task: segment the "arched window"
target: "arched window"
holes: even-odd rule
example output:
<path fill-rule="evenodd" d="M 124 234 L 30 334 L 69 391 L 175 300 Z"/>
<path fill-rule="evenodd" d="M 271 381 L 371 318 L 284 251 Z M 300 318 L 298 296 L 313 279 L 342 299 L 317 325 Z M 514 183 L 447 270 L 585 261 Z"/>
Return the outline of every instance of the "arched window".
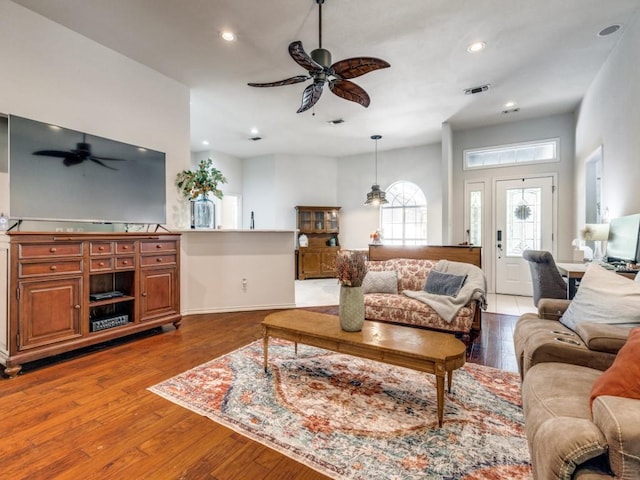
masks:
<path fill-rule="evenodd" d="M 382 235 L 385 244 L 396 245 L 412 245 L 427 244 L 427 204 L 425 195 L 416 184 L 406 181 L 398 181 L 389 186 L 386 192 L 387 203 L 381 206 L 381 217 Z"/>

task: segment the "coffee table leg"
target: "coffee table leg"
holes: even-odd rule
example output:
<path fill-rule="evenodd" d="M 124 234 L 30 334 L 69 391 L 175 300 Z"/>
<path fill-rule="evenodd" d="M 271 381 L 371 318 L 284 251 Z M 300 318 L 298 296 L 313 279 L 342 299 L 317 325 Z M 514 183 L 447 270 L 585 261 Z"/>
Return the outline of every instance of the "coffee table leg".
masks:
<path fill-rule="evenodd" d="M 443 423 L 444 407 L 444 382 L 445 380 L 444 376 L 444 372 L 439 373 L 441 374 L 436 374 L 437 392 L 437 403 L 438 419 L 439 427 L 441 427 Z"/>
<path fill-rule="evenodd" d="M 263 333 L 263 347 L 264 365 L 264 369 L 265 373 L 267 372 L 268 362 L 268 335 L 266 329 Z"/>
<path fill-rule="evenodd" d="M 447 372 L 447 379 L 448 393 L 451 393 L 452 385 L 452 378 L 453 372 L 452 370 Z"/>

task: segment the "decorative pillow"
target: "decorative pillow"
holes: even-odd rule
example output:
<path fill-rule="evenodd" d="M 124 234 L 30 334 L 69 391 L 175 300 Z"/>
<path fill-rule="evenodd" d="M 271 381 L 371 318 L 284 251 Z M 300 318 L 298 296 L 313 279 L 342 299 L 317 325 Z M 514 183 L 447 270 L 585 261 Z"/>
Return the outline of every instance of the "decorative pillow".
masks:
<path fill-rule="evenodd" d="M 627 341 L 618 353 L 613 363 L 593 384 L 590 397 L 590 404 L 593 404 L 594 399 L 599 396 L 605 395 L 622 397 L 636 399 L 640 399 L 640 328 L 633 328 L 630 333 Z"/>
<path fill-rule="evenodd" d="M 636 282 L 608 270 L 597 264 L 591 264 L 587 269 L 580 283 L 577 293 L 564 314 L 559 321 L 574 331 L 577 323 L 582 322 L 589 322 L 609 324 L 640 324 L 640 282 Z"/>
<path fill-rule="evenodd" d="M 431 270 L 428 275 L 425 283 L 424 290 L 429 293 L 456 297 L 463 285 L 468 275 L 457 275 L 440 272 L 436 270 Z"/>
<path fill-rule="evenodd" d="M 398 294 L 397 279 L 397 275 L 396 271 L 368 271 L 363 280 L 362 286 L 364 294 L 371 293 L 379 293 Z"/>

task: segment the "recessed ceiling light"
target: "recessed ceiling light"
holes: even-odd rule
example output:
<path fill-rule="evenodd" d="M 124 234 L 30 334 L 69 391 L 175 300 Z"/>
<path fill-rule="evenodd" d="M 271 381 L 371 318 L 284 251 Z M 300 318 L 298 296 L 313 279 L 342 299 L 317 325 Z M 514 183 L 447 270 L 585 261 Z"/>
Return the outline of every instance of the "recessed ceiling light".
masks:
<path fill-rule="evenodd" d="M 258 134 L 259 132 L 259 130 L 255 127 L 253 127 L 250 132 L 252 136 L 253 134 L 254 136 Z"/>
<path fill-rule="evenodd" d="M 479 52 L 485 49 L 486 45 L 486 43 L 482 41 L 478 41 L 471 44 L 467 47 L 467 51 L 471 53 Z"/>
<path fill-rule="evenodd" d="M 620 25 L 616 24 L 607 27 L 598 32 L 598 36 L 601 37 L 607 36 L 612 34 L 618 31 L 621 27 Z"/>
<path fill-rule="evenodd" d="M 508 108 L 513 108 L 516 104 L 515 102 L 511 101 L 510 101 L 504 104 L 504 106 L 505 108 L 510 109 Z"/>
<path fill-rule="evenodd" d="M 207 145 L 209 145 L 209 141 L 208 140 L 204 140 L 203 139 L 202 144 L 206 146 Z"/>
<path fill-rule="evenodd" d="M 229 31 L 223 31 L 221 34 L 222 39 L 228 42 L 231 42 L 235 40 L 236 38 L 235 34 L 233 32 Z"/>

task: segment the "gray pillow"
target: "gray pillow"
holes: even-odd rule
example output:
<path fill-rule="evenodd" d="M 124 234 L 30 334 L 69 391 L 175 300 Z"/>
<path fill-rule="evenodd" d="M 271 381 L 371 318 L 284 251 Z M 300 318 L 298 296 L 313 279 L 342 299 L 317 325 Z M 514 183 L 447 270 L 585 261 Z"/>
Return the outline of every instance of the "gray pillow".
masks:
<path fill-rule="evenodd" d="M 424 288 L 424 291 L 433 294 L 455 297 L 457 296 L 465 281 L 466 281 L 467 275 L 457 275 L 431 270 L 428 275 Z"/>
<path fill-rule="evenodd" d="M 397 282 L 398 283 L 396 271 L 368 271 L 363 280 L 362 286 L 364 294 L 371 293 L 379 293 L 398 294 Z"/>
<path fill-rule="evenodd" d="M 566 311 L 559 321 L 569 328 L 575 330 L 576 325 L 581 322 L 590 322 L 606 324 L 631 325 L 640 324 L 640 283 L 624 277 L 606 269 L 597 264 L 590 264 L 582 278 L 577 292 Z"/>

